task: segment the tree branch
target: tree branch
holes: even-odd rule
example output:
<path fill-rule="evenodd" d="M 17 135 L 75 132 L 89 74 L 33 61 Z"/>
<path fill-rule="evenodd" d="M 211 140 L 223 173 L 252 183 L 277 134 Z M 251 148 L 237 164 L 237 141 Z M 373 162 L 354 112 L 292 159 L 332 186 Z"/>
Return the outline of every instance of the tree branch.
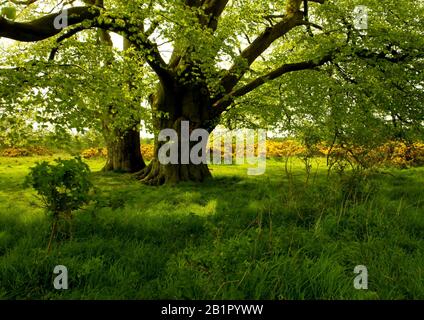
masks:
<path fill-rule="evenodd" d="M 282 37 L 296 27 L 302 25 L 309 25 L 317 28 L 321 28 L 304 20 L 304 14 L 299 10 L 303 0 L 286 0 L 286 13 L 282 16 L 282 20 L 274 26 L 266 28 L 266 30 L 260 35 L 243 51 L 234 64 L 221 80 L 221 85 L 224 89 L 225 93 L 231 92 L 256 59 L 261 55 L 278 39 Z M 326 0 L 309 0 L 307 1 L 323 4 Z"/>
<path fill-rule="evenodd" d="M 204 12 L 209 18 L 206 24 L 207 27 L 214 31 L 217 29 L 218 25 L 218 21 L 223 12 L 228 4 L 229 0 L 206 0 L 203 5 L 205 8 Z"/>
<path fill-rule="evenodd" d="M 92 20 L 100 15 L 100 11 L 99 8 L 93 7 L 75 7 L 63 11 L 63 12 L 51 14 L 45 16 L 34 20 L 30 22 L 16 22 L 8 20 L 0 16 L 0 37 L 4 37 L 23 42 L 33 42 L 46 39 L 56 35 L 62 31 L 62 29 L 55 28 L 54 21 L 64 12 L 67 12 L 68 16 L 68 27 L 82 22 L 85 20 Z"/>
<path fill-rule="evenodd" d="M 95 27 L 118 33 L 129 39 L 135 45 L 141 49 L 147 62 L 160 79 L 169 81 L 172 77 L 167 65 L 160 54 L 156 44 L 149 40 L 147 35 L 139 31 L 141 27 L 130 22 L 130 19 L 124 16 L 115 17 L 107 14 L 107 12 L 95 6 L 86 6 L 84 7 L 77 7 L 64 10 L 68 15 L 67 27 L 87 21 L 90 22 L 86 25 L 81 25 L 78 31 Z M 56 29 L 53 22 L 64 12 L 47 15 L 30 22 L 14 22 L 0 17 L 0 37 L 4 37 L 25 42 L 33 42 L 43 40 L 54 36 L 60 33 L 63 29 Z M 116 23 L 119 19 L 124 23 Z"/>
<path fill-rule="evenodd" d="M 213 107 L 218 109 L 220 112 L 224 111 L 227 107 L 231 105 L 235 98 L 243 96 L 261 86 L 266 83 L 279 77 L 287 73 L 304 70 L 311 69 L 321 66 L 328 62 L 332 60 L 334 53 L 331 53 L 326 55 L 317 61 L 316 60 L 312 60 L 296 63 L 292 63 L 284 64 L 278 68 L 269 73 L 257 78 L 249 83 L 225 96 L 215 103 Z"/>
<path fill-rule="evenodd" d="M 282 37 L 294 28 L 302 24 L 303 13 L 297 12 L 291 15 L 286 15 L 281 22 L 272 27 L 268 28 L 260 35 L 244 50 L 242 52 L 237 61 L 229 70 L 226 75 L 222 78 L 221 83 L 226 93 L 231 92 L 231 91 L 256 59 L 265 51 L 269 48 L 274 41 Z"/>
<path fill-rule="evenodd" d="M 203 13 L 198 15 L 198 18 L 201 25 L 215 31 L 217 27 L 219 18 L 221 16 L 229 1 L 230 0 L 185 0 L 185 5 L 191 8 L 198 8 L 196 9 L 202 8 Z"/>
<path fill-rule="evenodd" d="M 382 51 L 380 52 L 374 52 L 370 50 L 366 49 L 357 50 L 353 53 L 358 57 L 365 60 L 384 60 L 393 63 L 398 63 L 411 60 L 415 58 L 419 59 L 424 57 L 424 53 L 418 52 L 413 53 L 411 52 L 404 53 L 398 52 L 395 48 L 394 50 L 390 44 L 386 49 L 390 51 L 387 53 Z"/>
<path fill-rule="evenodd" d="M 78 26 L 64 34 L 57 38 L 56 43 L 56 44 L 52 49 L 50 53 L 48 61 L 49 60 L 54 60 L 57 53 L 59 49 L 61 43 L 65 40 L 70 38 L 79 32 L 84 30 L 88 28 L 85 27 L 83 26 Z"/>
<path fill-rule="evenodd" d="M 16 5 L 28 6 L 29 5 L 34 3 L 38 1 L 39 0 L 21 0 L 23 1 L 15 0 L 8 0 L 12 3 Z"/>

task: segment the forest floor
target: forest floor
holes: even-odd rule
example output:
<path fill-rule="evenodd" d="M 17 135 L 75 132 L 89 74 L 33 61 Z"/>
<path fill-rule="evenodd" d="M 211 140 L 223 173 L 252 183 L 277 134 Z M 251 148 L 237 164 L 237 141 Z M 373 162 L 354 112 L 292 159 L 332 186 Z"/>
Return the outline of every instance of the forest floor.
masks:
<path fill-rule="evenodd" d="M 266 174 L 259 176 L 247 176 L 247 166 L 211 166 L 214 179 L 201 185 L 188 183 L 175 186 L 149 187 L 141 184 L 129 175 L 99 172 L 105 160 L 86 160 L 93 172 L 92 178 L 99 191 L 96 201 L 75 213 L 72 240 L 58 237 L 49 255 L 46 249 L 50 233 L 50 222 L 33 190 L 24 188 L 23 181 L 31 166 L 40 160 L 51 160 L 56 157 L 0 158 L 0 299 L 424 299 L 424 168 L 400 169 L 385 169 L 364 179 L 358 176 L 333 174 L 328 178 L 324 159 L 315 159 L 308 183 L 302 161 L 293 158 L 287 174 L 282 161 L 268 160 Z M 55 265 L 65 265 L 69 273 L 69 290 L 55 290 L 53 285 Z M 369 281 L 367 290 L 359 290 L 354 287 L 356 265 L 367 266 Z"/>

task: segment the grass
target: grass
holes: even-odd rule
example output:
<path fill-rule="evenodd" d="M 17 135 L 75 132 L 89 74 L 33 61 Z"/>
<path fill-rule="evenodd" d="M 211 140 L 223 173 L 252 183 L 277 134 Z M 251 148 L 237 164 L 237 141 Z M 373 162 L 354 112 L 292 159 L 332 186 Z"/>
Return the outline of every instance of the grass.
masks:
<path fill-rule="evenodd" d="M 247 166 L 211 166 L 214 179 L 201 185 L 188 183 L 176 186 L 145 187 L 127 175 L 98 172 L 104 163 L 100 160 L 89 160 L 94 183 L 101 191 L 98 201 L 75 213 L 73 239 L 56 242 L 50 255 L 46 253 L 50 224 L 32 189 L 23 189 L 22 184 L 29 167 L 37 161 L 53 157 L 0 158 L 0 299 L 7 299 L 424 299 L 424 167 L 406 170 L 386 169 L 384 174 L 374 174 L 364 180 L 350 177 L 328 176 L 323 161 L 317 159 L 308 186 L 301 162 L 293 159 L 289 177 L 285 174 L 284 163 L 274 160 L 268 161 L 266 175 L 254 177 L 246 174 Z M 58 291 L 53 288 L 53 270 L 56 265 L 65 265 L 69 271 L 69 290 Z M 356 290 L 353 285 L 356 265 L 367 265 L 369 276 L 369 290 Z"/>

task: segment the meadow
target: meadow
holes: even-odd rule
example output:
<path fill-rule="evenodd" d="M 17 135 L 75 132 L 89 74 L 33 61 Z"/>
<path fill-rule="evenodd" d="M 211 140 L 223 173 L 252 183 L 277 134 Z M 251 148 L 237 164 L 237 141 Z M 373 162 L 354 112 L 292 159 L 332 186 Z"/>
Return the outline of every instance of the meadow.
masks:
<path fill-rule="evenodd" d="M 290 159 L 287 172 L 282 160 L 268 160 L 266 174 L 259 176 L 247 176 L 247 166 L 224 165 L 211 167 L 214 179 L 203 184 L 185 183 L 175 186 L 150 187 L 142 185 L 130 175 L 100 172 L 104 159 L 85 159 L 92 171 L 92 179 L 98 191 L 96 200 L 75 213 L 72 239 L 57 239 L 49 255 L 46 250 L 50 229 L 50 223 L 34 190 L 22 186 L 31 166 L 41 160 L 52 160 L 60 155 L 12 158 L 0 157 L 0 299 L 424 299 L 424 168 L 396 169 L 388 167 L 362 177 L 349 173 L 328 175 L 324 158 L 313 158 L 311 174 L 307 182 L 304 166 L 298 158 Z M 53 270 L 56 265 L 65 265 L 69 271 L 69 289 L 60 291 L 53 288 Z M 369 275 L 368 291 L 354 289 L 354 268 L 358 265 L 367 266 Z"/>

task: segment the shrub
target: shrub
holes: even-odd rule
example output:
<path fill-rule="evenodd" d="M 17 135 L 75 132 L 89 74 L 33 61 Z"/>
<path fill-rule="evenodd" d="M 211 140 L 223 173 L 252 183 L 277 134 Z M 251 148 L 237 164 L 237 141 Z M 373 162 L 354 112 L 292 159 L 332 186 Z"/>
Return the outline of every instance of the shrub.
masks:
<path fill-rule="evenodd" d="M 55 159 L 56 164 L 52 165 L 45 161 L 37 164 L 34 168 L 30 168 L 30 172 L 25 181 L 26 186 L 32 186 L 40 197 L 49 216 L 53 219 L 51 236 L 49 241 L 48 250 L 50 250 L 52 239 L 56 236 L 57 230 L 57 225 L 60 219 L 63 218 L 68 221 L 69 229 L 69 233 L 72 237 L 72 211 L 76 210 L 90 201 L 90 197 L 89 193 L 93 186 L 89 179 L 90 169 L 79 157 L 69 160 Z"/>
<path fill-rule="evenodd" d="M 1 153 L 2 156 L 7 157 L 25 157 L 35 155 L 41 156 L 48 155 L 52 155 L 52 152 L 46 148 L 37 146 L 31 146 L 33 147 L 21 148 L 15 148 L 17 147 L 8 148 L 4 149 Z"/>
<path fill-rule="evenodd" d="M 330 167 L 337 165 L 359 166 L 363 168 L 371 168 L 383 165 L 402 167 L 417 166 L 424 165 L 424 143 L 415 143 L 407 145 L 403 142 L 393 141 L 387 143 L 377 148 L 369 148 L 362 146 L 349 146 L 342 144 L 337 144 L 330 146 L 318 142 L 308 143 L 302 143 L 294 139 L 286 139 L 282 141 L 270 140 L 266 141 L 267 158 L 275 158 L 298 157 L 303 160 L 316 156 L 321 157 L 328 157 Z M 83 158 L 87 159 L 103 157 L 107 156 L 107 148 L 90 148 L 82 151 L 81 154 Z M 146 143 L 141 145 L 141 151 L 144 159 L 149 160 L 153 159 L 154 153 L 154 144 Z M 234 160 L 236 156 L 236 147 L 234 143 L 232 146 L 232 156 Z M 215 153 L 211 141 L 209 144 L 211 154 Z M 221 157 L 225 154 L 224 146 L 222 144 L 221 149 Z M 254 146 L 255 155 L 257 155 L 258 146 L 256 142 Z M 13 154 L 20 153 L 17 151 L 9 151 Z M 20 152 L 25 155 L 25 150 Z"/>
<path fill-rule="evenodd" d="M 333 147 L 323 146 L 319 147 L 321 152 L 331 158 L 330 163 L 334 164 L 342 161 L 347 162 L 352 166 L 357 165 L 363 168 L 373 168 L 384 165 L 388 166 L 392 166 L 400 168 L 404 168 L 424 165 L 424 144 L 419 142 L 408 144 L 402 141 L 390 141 L 382 145 L 375 148 L 370 148 L 359 146 L 333 145 Z"/>
<path fill-rule="evenodd" d="M 145 160 L 149 160 L 153 159 L 154 155 L 154 145 L 152 144 L 143 144 L 142 143 L 141 148 L 142 155 Z"/>
<path fill-rule="evenodd" d="M 44 147 L 38 146 L 32 146 L 27 148 L 31 154 L 31 155 L 46 156 L 48 155 L 49 156 L 53 155 L 53 152 L 48 149 Z"/>
<path fill-rule="evenodd" d="M 424 165 L 424 144 L 419 142 L 411 144 L 407 144 L 403 142 L 392 142 L 383 146 L 386 150 L 387 155 L 388 153 L 387 161 L 390 164 L 402 168 L 413 166 L 417 166 Z"/>
<path fill-rule="evenodd" d="M 89 159 L 93 158 L 106 157 L 107 155 L 107 149 L 105 148 L 90 148 L 82 151 L 81 154 L 84 159 Z"/>
<path fill-rule="evenodd" d="M 100 158 L 107 157 L 108 152 L 106 148 L 88 148 L 90 149 L 86 149 L 81 152 L 81 156 L 85 159 Z M 150 144 L 144 144 L 141 146 L 141 150 L 144 160 L 149 160 L 153 159 L 154 151 L 154 145 Z"/>
<path fill-rule="evenodd" d="M 29 156 L 31 155 L 30 151 L 25 148 L 7 148 L 2 151 L 1 155 L 5 157 L 22 157 Z"/>
<path fill-rule="evenodd" d="M 267 140 L 267 158 L 278 158 L 285 157 L 298 156 L 304 152 L 305 152 L 305 147 L 302 146 L 300 142 L 290 139 L 282 141 L 277 141 Z"/>

